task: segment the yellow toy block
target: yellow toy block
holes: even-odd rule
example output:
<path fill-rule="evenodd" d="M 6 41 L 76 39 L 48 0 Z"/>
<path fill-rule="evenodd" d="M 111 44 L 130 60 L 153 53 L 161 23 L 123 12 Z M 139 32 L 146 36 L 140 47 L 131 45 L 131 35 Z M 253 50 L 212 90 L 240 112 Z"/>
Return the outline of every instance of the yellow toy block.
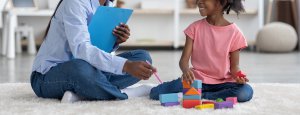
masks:
<path fill-rule="evenodd" d="M 203 104 L 201 105 L 195 106 L 195 108 L 199 110 L 208 109 L 214 109 L 214 104 Z"/>

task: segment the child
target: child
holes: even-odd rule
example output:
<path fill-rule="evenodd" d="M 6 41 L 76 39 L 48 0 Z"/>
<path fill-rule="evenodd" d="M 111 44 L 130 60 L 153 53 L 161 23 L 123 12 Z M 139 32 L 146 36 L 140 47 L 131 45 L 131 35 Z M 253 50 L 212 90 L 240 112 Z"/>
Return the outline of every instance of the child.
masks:
<path fill-rule="evenodd" d="M 159 94 L 182 92 L 182 80 L 186 80 L 188 83 L 192 83 L 196 79 L 202 80 L 203 84 L 202 91 L 202 97 L 206 99 L 214 100 L 218 98 L 237 97 L 239 102 L 245 102 L 251 100 L 253 93 L 253 91 L 250 85 L 246 84 L 249 80 L 246 78 L 237 78 L 236 73 L 240 71 L 239 64 L 239 54 L 241 49 L 248 47 L 245 38 L 242 33 L 236 25 L 227 21 L 223 15 L 225 11 L 228 15 L 231 9 L 238 14 L 245 9 L 244 8 L 240 0 L 197 0 L 197 3 L 201 16 L 206 16 L 206 18 L 192 23 L 184 32 L 186 35 L 186 41 L 180 62 L 180 67 L 183 73 L 182 78 L 169 82 L 164 83 L 152 89 L 150 95 L 150 99 L 158 99 Z M 189 69 L 189 61 L 190 57 L 193 68 Z"/>

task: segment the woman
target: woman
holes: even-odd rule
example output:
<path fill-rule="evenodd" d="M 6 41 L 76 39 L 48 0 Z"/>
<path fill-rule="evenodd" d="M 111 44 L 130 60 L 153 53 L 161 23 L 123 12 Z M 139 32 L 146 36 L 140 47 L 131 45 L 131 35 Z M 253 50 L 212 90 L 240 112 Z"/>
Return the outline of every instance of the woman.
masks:
<path fill-rule="evenodd" d="M 113 0 L 61 0 L 58 5 L 49 23 L 44 40 L 33 64 L 33 71 L 31 77 L 31 84 L 34 91 L 38 97 L 49 98 L 63 99 L 64 102 L 72 102 L 82 98 L 89 100 L 105 100 L 118 99 L 123 100 L 131 97 L 148 94 L 152 88 L 150 87 L 142 86 L 135 89 L 120 90 L 132 85 L 141 80 L 148 80 L 155 70 L 153 67 L 145 62 L 147 60 L 152 62 L 150 56 L 146 51 L 138 50 L 123 53 L 119 55 L 115 56 L 105 52 L 92 45 L 91 46 L 90 37 L 88 30 L 88 25 L 97 8 L 102 5 L 108 6 L 112 5 Z M 113 34 L 118 38 L 115 47 L 116 50 L 119 44 L 126 42 L 130 35 L 129 25 L 121 24 L 113 30 Z"/>

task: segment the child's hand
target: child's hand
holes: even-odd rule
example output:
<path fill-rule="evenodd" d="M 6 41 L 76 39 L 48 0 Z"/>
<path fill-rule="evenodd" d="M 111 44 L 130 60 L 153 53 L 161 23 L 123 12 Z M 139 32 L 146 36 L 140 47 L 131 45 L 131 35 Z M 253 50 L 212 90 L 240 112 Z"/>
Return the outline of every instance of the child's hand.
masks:
<path fill-rule="evenodd" d="M 188 84 L 192 84 L 195 78 L 194 75 L 193 71 L 190 69 L 186 69 L 188 70 L 183 71 L 182 79 L 186 81 Z"/>
<path fill-rule="evenodd" d="M 117 42 L 116 40 L 117 44 L 119 44 L 126 42 L 129 38 L 130 34 L 130 29 L 128 25 L 121 23 L 120 25 L 116 27 L 113 31 L 113 33 L 117 38 Z"/>
<path fill-rule="evenodd" d="M 238 84 L 246 84 L 244 83 L 249 82 L 248 78 L 246 76 L 242 71 L 238 71 L 237 73 L 236 71 L 234 75 L 233 73 L 234 77 L 233 78 L 235 79 Z"/>

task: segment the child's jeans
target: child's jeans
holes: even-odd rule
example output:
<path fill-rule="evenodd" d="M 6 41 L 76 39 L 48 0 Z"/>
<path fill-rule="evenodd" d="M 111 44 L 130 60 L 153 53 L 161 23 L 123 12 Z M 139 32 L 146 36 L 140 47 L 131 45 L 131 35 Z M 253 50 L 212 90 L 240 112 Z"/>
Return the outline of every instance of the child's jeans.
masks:
<path fill-rule="evenodd" d="M 238 101 L 241 102 L 245 102 L 251 100 L 253 95 L 253 90 L 251 86 L 247 84 L 228 83 L 224 83 L 222 84 L 218 84 L 214 85 L 208 84 L 202 84 L 202 98 L 212 100 L 216 100 L 217 98 L 221 98 L 225 100 L 228 97 L 237 97 Z M 180 77 L 179 79 L 164 83 L 152 89 L 150 94 L 150 98 L 153 99 L 158 100 L 159 98 L 159 94 L 171 93 L 175 93 L 182 92 L 183 87 L 181 81 Z"/>
<path fill-rule="evenodd" d="M 38 97 L 49 98 L 61 99 L 65 91 L 71 91 L 80 96 L 88 100 L 106 100 L 119 99 L 121 100 L 128 99 L 128 96 L 120 91 L 120 90 L 132 85 L 140 81 L 140 80 L 130 75 L 116 75 L 100 71 L 85 61 L 77 59 L 72 60 L 58 65 L 53 67 L 44 75 L 37 72 L 33 72 L 31 76 L 31 85 L 35 93 Z M 144 61 L 148 60 L 148 61 L 152 62 L 150 55 L 146 51 L 140 50 L 136 50 L 134 51 L 126 52 L 119 55 L 121 57 L 134 61 Z"/>

